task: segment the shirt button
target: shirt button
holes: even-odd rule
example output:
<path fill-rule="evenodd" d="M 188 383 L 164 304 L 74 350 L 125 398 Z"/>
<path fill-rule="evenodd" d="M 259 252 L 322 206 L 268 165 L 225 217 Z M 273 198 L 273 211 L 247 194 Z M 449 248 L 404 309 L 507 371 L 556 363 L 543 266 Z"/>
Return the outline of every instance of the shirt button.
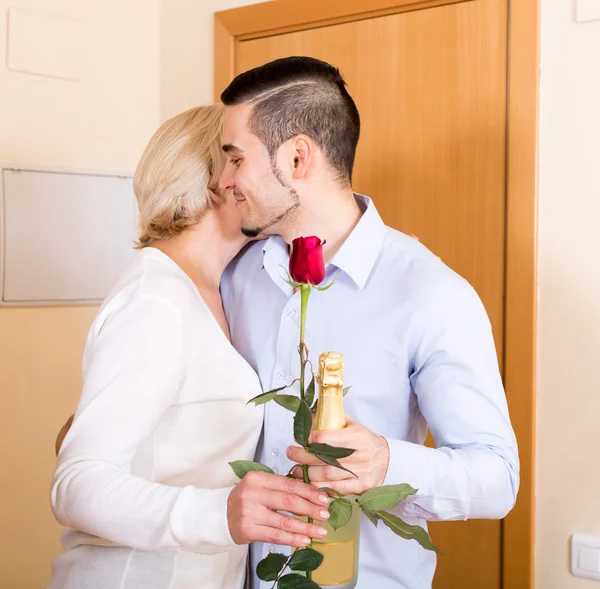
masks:
<path fill-rule="evenodd" d="M 273 456 L 277 456 L 279 455 L 279 451 L 278 448 L 273 448 L 272 450 L 272 454 Z"/>
<path fill-rule="evenodd" d="M 296 311 L 294 309 L 290 309 L 287 311 L 287 315 L 290 317 L 293 317 L 295 315 Z"/>
<path fill-rule="evenodd" d="M 278 377 L 281 379 L 285 378 L 285 372 L 281 371 L 278 373 Z"/>
<path fill-rule="evenodd" d="M 268 545 L 267 549 L 268 549 L 269 552 L 274 552 L 275 550 L 275 546 L 273 545 Z"/>
<path fill-rule="evenodd" d="M 272 467 L 272 471 L 276 474 L 279 472 L 277 467 Z"/>

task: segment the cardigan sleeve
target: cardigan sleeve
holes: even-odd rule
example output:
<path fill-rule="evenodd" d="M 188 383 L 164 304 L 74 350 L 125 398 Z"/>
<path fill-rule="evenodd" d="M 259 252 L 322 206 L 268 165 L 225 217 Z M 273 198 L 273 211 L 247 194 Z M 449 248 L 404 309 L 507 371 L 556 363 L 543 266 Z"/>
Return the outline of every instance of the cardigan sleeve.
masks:
<path fill-rule="evenodd" d="M 185 375 L 182 315 L 174 305 L 156 296 L 138 295 L 121 308 L 108 315 L 97 334 L 91 336 L 88 368 L 84 377 L 83 391 L 73 424 L 62 445 L 51 490 L 51 504 L 56 518 L 62 525 L 88 533 L 118 544 L 146 550 L 185 550 L 203 553 L 221 552 L 233 544 L 227 524 L 227 501 L 231 488 L 201 489 L 190 486 L 179 488 L 150 481 L 130 473 L 130 463 L 140 443 L 151 435 L 161 417 L 174 401 Z"/>

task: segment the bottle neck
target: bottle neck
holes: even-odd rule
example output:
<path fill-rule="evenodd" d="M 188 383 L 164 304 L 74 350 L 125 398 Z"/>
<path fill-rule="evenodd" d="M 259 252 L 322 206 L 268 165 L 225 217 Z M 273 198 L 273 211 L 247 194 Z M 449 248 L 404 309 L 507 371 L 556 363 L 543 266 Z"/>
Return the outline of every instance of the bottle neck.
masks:
<path fill-rule="evenodd" d="M 343 387 L 340 385 L 331 385 L 327 386 L 319 385 L 319 392 L 316 417 L 313 426 L 313 430 L 337 430 L 345 427 L 345 416 L 343 406 Z"/>

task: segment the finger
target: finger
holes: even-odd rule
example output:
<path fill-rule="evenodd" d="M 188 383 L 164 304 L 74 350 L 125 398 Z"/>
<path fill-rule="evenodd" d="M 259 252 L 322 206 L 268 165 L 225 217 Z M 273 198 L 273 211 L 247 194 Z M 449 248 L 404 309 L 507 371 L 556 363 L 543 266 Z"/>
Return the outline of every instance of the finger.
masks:
<path fill-rule="evenodd" d="M 283 511 L 295 514 L 295 515 L 309 517 L 314 519 L 323 521 L 329 518 L 328 508 L 324 505 L 317 506 L 295 494 L 277 491 L 271 491 L 262 498 L 263 505 L 274 511 Z"/>
<path fill-rule="evenodd" d="M 286 454 L 290 460 L 299 464 L 315 465 L 319 464 L 323 464 L 321 460 L 312 455 L 307 452 L 302 448 L 294 446 L 287 447 Z"/>
<path fill-rule="evenodd" d="M 326 528 L 317 524 L 311 524 L 291 516 L 271 511 L 264 517 L 264 524 L 269 527 L 285 533 L 294 534 L 301 536 L 315 538 L 322 538 L 326 536 L 327 532 Z"/>
<path fill-rule="evenodd" d="M 335 447 L 353 448 L 352 443 L 356 444 L 353 440 L 362 429 L 360 425 L 355 422 L 348 424 L 345 428 L 338 430 L 323 430 L 312 432 L 309 441 L 312 443 L 328 444 Z"/>
<path fill-rule="evenodd" d="M 356 477 L 345 471 L 333 466 L 328 465 L 324 466 L 309 466 L 309 477 L 311 484 L 315 485 L 314 481 L 320 481 L 343 480 Z M 293 471 L 292 471 L 295 476 L 302 477 L 302 471 L 300 467 L 295 467 Z"/>
<path fill-rule="evenodd" d="M 310 539 L 307 535 L 295 534 L 289 532 L 285 532 L 278 529 L 266 526 L 255 526 L 253 532 L 251 542 L 262 542 L 272 544 L 283 545 L 298 548 L 304 548 L 309 545 Z"/>
<path fill-rule="evenodd" d="M 327 495 L 318 491 L 318 489 L 311 484 L 307 484 L 301 481 L 292 479 L 285 476 L 262 472 L 250 472 L 244 478 L 251 476 L 250 483 L 262 493 L 264 489 L 283 492 L 303 498 L 316 506 L 322 507 L 328 503 L 329 499 Z"/>
<path fill-rule="evenodd" d="M 322 481 L 317 480 L 313 481 L 313 484 L 318 487 L 329 487 L 343 495 L 360 495 L 367 490 L 359 479 L 351 478 L 350 479 L 335 481 L 326 480 Z"/>
<path fill-rule="evenodd" d="M 331 465 L 325 466 L 313 466 L 309 467 L 309 477 L 311 481 L 318 480 L 332 481 L 337 480 L 345 480 L 351 478 L 357 478 L 348 472 Z M 351 466 L 349 470 L 352 470 Z"/>

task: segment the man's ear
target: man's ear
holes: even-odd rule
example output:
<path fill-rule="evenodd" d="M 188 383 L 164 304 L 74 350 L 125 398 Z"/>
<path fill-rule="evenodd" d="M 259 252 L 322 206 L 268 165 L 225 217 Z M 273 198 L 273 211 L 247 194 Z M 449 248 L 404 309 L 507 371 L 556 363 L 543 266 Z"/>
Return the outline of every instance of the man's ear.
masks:
<path fill-rule="evenodd" d="M 308 172 L 314 161 L 316 153 L 316 145 L 310 138 L 304 135 L 299 135 L 292 139 L 291 160 L 290 164 L 292 172 L 292 177 L 297 180 L 304 178 Z"/>

